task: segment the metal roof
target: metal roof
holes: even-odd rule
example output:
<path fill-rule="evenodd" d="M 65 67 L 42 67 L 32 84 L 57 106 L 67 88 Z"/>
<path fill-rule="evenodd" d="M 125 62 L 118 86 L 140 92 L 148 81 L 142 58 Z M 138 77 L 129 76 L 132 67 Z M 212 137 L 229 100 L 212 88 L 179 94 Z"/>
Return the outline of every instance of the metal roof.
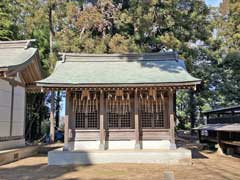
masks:
<path fill-rule="evenodd" d="M 200 130 L 205 130 L 220 131 L 229 131 L 240 132 L 240 123 L 236 123 L 232 124 L 212 124 L 202 125 L 196 128 L 193 129 Z"/>
<path fill-rule="evenodd" d="M 207 114 L 220 112 L 229 111 L 240 110 L 240 105 L 234 105 L 236 106 L 232 106 L 226 107 L 218 108 L 208 111 L 203 112 L 203 114 Z"/>
<path fill-rule="evenodd" d="M 189 84 L 193 85 L 200 84 L 201 80 L 191 76 L 186 70 L 184 62 L 177 57 L 176 53 L 152 53 L 148 54 L 62 54 L 63 58 L 62 61 L 57 62 L 54 72 L 47 78 L 36 83 L 40 86 L 54 87 L 58 85 L 70 86 L 77 85 L 80 87 L 86 85 L 95 85 L 96 87 L 100 85 L 137 85 L 142 84 L 146 85 L 151 84 L 172 84 L 176 83 L 181 84 Z"/>
<path fill-rule="evenodd" d="M 35 48 L 30 47 L 32 42 L 35 40 L 23 40 L 21 41 L 0 41 L 0 69 L 3 69 L 8 70 L 9 68 L 13 68 L 17 66 L 22 65 L 25 63 L 26 63 L 31 60 L 33 56 L 37 53 L 37 49 Z"/>
<path fill-rule="evenodd" d="M 32 40 L 9 41 L 0 41 L 0 79 L 3 79 L 7 81 L 13 81 L 12 77 L 19 76 L 22 82 L 19 83 L 17 80 L 16 83 L 29 89 L 30 88 L 39 89 L 41 89 L 35 86 L 35 81 L 43 78 L 40 59 L 39 54 L 37 48 L 32 48 L 32 42 L 36 41 L 34 40 L 30 39 Z"/>

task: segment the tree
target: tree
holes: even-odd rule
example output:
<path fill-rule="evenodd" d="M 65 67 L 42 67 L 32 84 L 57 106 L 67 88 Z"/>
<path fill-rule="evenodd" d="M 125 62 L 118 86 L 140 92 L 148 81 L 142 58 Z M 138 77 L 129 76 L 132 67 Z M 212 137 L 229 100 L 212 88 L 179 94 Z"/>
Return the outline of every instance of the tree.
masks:
<path fill-rule="evenodd" d="M 0 3 L 0 40 L 10 40 L 17 39 L 18 29 L 16 25 L 15 26 L 14 17 L 14 5 L 17 3 L 13 0 L 2 0 Z"/>
<path fill-rule="evenodd" d="M 229 51 L 239 50 L 240 44 L 240 1 L 234 0 L 225 0 L 220 8 L 220 10 L 223 14 L 224 13 L 222 17 L 221 18 L 219 30 L 219 35 L 222 36 L 223 40 L 223 46 Z"/>
<path fill-rule="evenodd" d="M 229 52 L 221 64 L 222 73 L 221 71 L 222 77 L 222 81 L 221 85 L 222 85 L 221 91 L 225 96 L 226 105 L 235 105 L 240 104 L 240 52 L 238 51 L 232 51 L 234 52 Z"/>
<path fill-rule="evenodd" d="M 239 95 L 240 88 L 239 84 L 240 80 L 239 73 L 240 65 L 239 61 L 240 57 L 240 18 L 239 20 L 240 14 L 240 1 L 232 0 L 224 0 L 220 7 L 221 16 L 218 17 L 218 36 L 222 43 L 221 44 L 220 51 L 218 52 L 221 57 L 221 60 L 219 64 L 219 71 L 221 76 L 220 87 L 220 91 L 225 101 L 224 105 L 234 105 L 240 103 Z"/>
<path fill-rule="evenodd" d="M 54 46 L 55 27 L 53 21 L 54 20 L 53 11 L 57 3 L 56 1 L 46 0 L 42 1 L 36 0 L 30 2 L 26 0 L 18 0 L 19 6 L 19 15 L 18 26 L 21 27 L 21 34 L 23 34 L 24 38 L 37 38 L 37 44 L 39 48 L 40 56 L 45 71 L 45 75 L 49 75 L 53 70 L 57 59 L 56 50 Z M 55 100 L 55 93 L 52 93 L 51 102 L 54 105 L 51 108 L 50 119 L 54 119 L 54 110 L 56 113 L 57 123 L 59 120 L 59 110 L 55 111 L 54 107 L 60 108 L 59 103 L 61 98 L 57 96 Z M 53 134 L 54 139 L 54 126 L 51 130 L 51 134 Z M 44 99 L 50 96 L 40 96 Z M 34 112 L 39 115 L 39 112 Z M 57 93 L 58 96 L 61 93 Z M 36 97 L 32 97 L 33 100 Z M 36 109 L 31 110 L 36 111 Z M 55 103 L 57 104 L 55 107 Z"/>
<path fill-rule="evenodd" d="M 132 34 L 136 42 L 143 51 L 158 51 L 164 48 L 172 49 L 176 50 L 181 51 L 182 48 L 186 47 L 189 42 L 194 42 L 197 40 L 206 40 L 209 34 L 207 17 L 208 13 L 208 9 L 204 2 L 200 1 L 188 1 L 178 0 L 162 1 L 158 0 L 142 1 L 131 0 L 123 4 L 123 10 L 121 11 L 119 24 L 121 33 L 125 34 L 127 33 Z"/>

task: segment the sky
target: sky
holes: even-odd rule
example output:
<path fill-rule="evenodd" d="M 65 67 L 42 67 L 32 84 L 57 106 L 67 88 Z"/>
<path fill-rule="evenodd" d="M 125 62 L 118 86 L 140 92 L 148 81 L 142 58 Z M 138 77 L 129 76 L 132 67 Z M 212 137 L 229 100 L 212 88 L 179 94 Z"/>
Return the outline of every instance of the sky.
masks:
<path fill-rule="evenodd" d="M 219 6 L 222 1 L 223 0 L 205 0 L 205 2 L 208 6 L 212 6 L 216 7 Z"/>

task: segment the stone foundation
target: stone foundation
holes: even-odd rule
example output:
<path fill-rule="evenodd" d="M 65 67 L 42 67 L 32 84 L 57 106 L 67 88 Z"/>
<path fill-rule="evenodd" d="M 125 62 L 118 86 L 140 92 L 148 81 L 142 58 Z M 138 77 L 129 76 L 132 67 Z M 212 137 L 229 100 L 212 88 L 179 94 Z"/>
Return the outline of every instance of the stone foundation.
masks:
<path fill-rule="evenodd" d="M 79 164 L 84 164 L 82 165 L 90 164 L 113 163 L 147 163 L 168 164 L 191 165 L 191 151 L 186 149 L 179 148 L 175 150 L 108 150 L 102 151 L 98 150 L 88 151 L 64 151 L 60 149 L 55 150 L 48 153 L 48 165 L 58 165 Z"/>
<path fill-rule="evenodd" d="M 0 142 L 0 150 L 8 149 L 12 148 L 16 148 L 25 146 L 25 139 L 21 139 L 17 140 L 13 140 L 5 141 Z"/>
<path fill-rule="evenodd" d="M 25 147 L 19 148 L 7 150 L 4 150 L 0 151 L 0 165 L 1 165 L 16 161 L 20 159 L 25 158 L 31 156 L 35 154 L 37 154 L 38 150 L 38 146 L 27 146 Z"/>
<path fill-rule="evenodd" d="M 150 140 L 145 140 L 147 141 L 142 141 L 142 149 L 160 149 L 169 150 L 171 148 L 171 144 L 169 140 L 160 140 L 158 141 L 154 140 L 156 141 Z"/>

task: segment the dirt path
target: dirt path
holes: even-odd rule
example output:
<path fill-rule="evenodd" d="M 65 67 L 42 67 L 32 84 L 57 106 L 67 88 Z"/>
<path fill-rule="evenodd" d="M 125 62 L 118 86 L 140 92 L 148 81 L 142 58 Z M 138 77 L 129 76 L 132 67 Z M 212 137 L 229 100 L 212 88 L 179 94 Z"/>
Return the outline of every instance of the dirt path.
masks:
<path fill-rule="evenodd" d="M 90 180 L 121 180 L 119 179 L 128 180 L 158 180 L 163 179 L 164 172 L 169 171 L 174 172 L 175 179 L 190 180 L 214 180 L 223 179 L 240 180 L 240 158 L 237 158 L 225 156 L 221 156 L 215 153 L 209 151 L 199 152 L 197 148 L 193 145 L 189 145 L 193 152 L 194 157 L 192 166 L 166 166 L 155 164 L 108 164 L 85 166 L 78 166 L 74 165 L 64 166 L 47 166 L 47 155 L 41 155 L 24 159 L 7 165 L 0 166 L 0 180 L 27 180 L 31 179 L 34 180 L 57 179 L 76 180 L 78 179 L 83 180 L 87 179 Z"/>

